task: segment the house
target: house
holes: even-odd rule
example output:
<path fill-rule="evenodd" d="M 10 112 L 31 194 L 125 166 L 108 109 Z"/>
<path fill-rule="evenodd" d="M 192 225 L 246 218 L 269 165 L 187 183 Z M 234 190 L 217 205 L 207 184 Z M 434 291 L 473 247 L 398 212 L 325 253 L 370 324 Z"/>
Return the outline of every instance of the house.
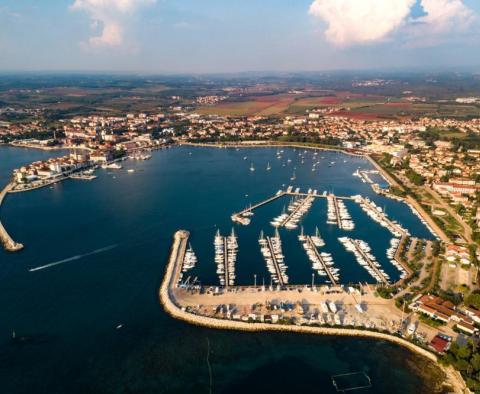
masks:
<path fill-rule="evenodd" d="M 444 336 L 440 335 L 436 335 L 432 340 L 429 345 L 432 349 L 438 353 L 442 354 L 449 350 L 451 344 L 451 340 L 448 339 Z"/>
<path fill-rule="evenodd" d="M 463 246 L 460 246 L 451 244 L 446 247 L 445 257 L 447 261 L 452 262 L 454 262 L 459 261 L 461 264 L 468 265 L 471 263 L 470 260 L 470 253 L 469 249 Z"/>

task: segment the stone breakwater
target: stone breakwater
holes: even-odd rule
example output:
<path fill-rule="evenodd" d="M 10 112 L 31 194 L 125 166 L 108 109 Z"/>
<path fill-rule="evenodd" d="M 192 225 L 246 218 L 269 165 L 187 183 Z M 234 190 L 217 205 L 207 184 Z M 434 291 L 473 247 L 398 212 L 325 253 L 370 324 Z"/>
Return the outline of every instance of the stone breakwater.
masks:
<path fill-rule="evenodd" d="M 381 340 L 390 341 L 422 356 L 437 364 L 438 360 L 436 355 L 402 338 L 384 333 L 372 331 L 341 328 L 317 327 L 259 323 L 252 323 L 208 317 L 190 313 L 181 307 L 171 291 L 177 285 L 176 276 L 183 257 L 188 240 L 189 235 L 188 231 L 180 230 L 174 234 L 174 241 L 171 249 L 169 259 L 165 271 L 164 277 L 159 290 L 159 299 L 165 310 L 174 318 L 188 322 L 188 323 L 214 329 L 223 329 L 253 332 L 268 331 L 278 331 L 291 333 L 316 334 L 337 336 L 363 337 Z M 447 383 L 451 385 L 454 393 L 465 393 L 469 391 L 459 373 L 451 368 L 447 368 L 440 366 L 447 377 Z"/>
<path fill-rule="evenodd" d="M 12 252 L 18 251 L 23 249 L 23 245 L 14 241 L 8 233 L 0 221 L 0 239 L 6 250 Z M 0 193 L 0 207 L 7 193 L 11 190 L 13 186 L 12 184 L 8 184 Z"/>

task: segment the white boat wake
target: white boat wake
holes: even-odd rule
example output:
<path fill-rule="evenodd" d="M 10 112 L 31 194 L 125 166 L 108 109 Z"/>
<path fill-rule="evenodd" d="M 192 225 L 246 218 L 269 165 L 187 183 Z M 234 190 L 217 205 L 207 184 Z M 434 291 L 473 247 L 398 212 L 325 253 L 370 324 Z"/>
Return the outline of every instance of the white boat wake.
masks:
<path fill-rule="evenodd" d="M 29 269 L 29 272 L 33 272 L 41 270 L 48 268 L 65 263 L 73 261 L 96 254 L 108 251 L 117 247 L 117 245 L 111 245 L 106 247 L 94 250 L 94 251 L 81 255 L 77 255 L 69 258 L 54 262 L 41 266 Z"/>

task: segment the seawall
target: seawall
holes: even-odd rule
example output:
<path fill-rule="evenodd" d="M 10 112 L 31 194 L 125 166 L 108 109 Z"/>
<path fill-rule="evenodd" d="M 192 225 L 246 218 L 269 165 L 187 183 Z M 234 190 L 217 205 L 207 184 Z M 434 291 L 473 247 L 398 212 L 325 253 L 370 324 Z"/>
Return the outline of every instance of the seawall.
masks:
<path fill-rule="evenodd" d="M 0 221 L 0 239 L 4 247 L 8 251 L 13 252 L 21 250 L 24 246 L 20 243 L 15 242 L 8 233 L 5 228 Z M 11 189 L 14 185 L 10 183 L 0 192 L 0 208 L 6 195 Z"/>

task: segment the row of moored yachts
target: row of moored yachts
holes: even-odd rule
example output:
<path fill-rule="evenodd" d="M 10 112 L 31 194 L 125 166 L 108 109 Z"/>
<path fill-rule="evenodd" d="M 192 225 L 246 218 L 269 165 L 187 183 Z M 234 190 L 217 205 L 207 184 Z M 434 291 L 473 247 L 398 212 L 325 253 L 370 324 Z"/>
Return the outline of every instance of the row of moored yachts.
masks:
<path fill-rule="evenodd" d="M 287 267 L 285 263 L 285 256 L 283 255 L 282 244 L 279 234 L 276 228 L 274 237 L 265 237 L 262 230 L 259 238 L 259 242 L 262 254 L 265 260 L 267 267 L 272 279 L 275 284 L 288 284 Z"/>
<path fill-rule="evenodd" d="M 236 278 L 235 271 L 235 266 L 237 257 L 238 247 L 237 237 L 236 236 L 233 227 L 230 236 L 225 237 L 221 235 L 219 230 L 217 230 L 214 240 L 215 254 L 215 262 L 217 267 L 216 272 L 218 274 L 220 283 L 223 286 L 228 285 L 233 287 Z"/>
<path fill-rule="evenodd" d="M 397 251 L 400 244 L 400 239 L 396 238 L 392 238 L 390 241 L 390 247 L 386 252 L 387 257 L 390 261 L 400 272 L 400 278 L 402 279 L 406 277 L 407 276 L 407 272 L 401 264 L 395 260 L 395 255 Z"/>
<path fill-rule="evenodd" d="M 408 230 L 404 229 L 398 222 L 388 219 L 386 214 L 383 209 L 375 204 L 374 202 L 367 198 L 363 198 L 360 196 L 354 196 L 354 200 L 358 203 L 364 212 L 373 220 L 389 230 L 395 237 L 401 237 L 402 234 L 409 235 Z"/>
<path fill-rule="evenodd" d="M 321 238 L 317 227 L 314 236 L 308 236 L 304 235 L 302 227 L 302 231 L 298 238 L 307 254 L 308 257 L 312 265 L 313 270 L 317 272 L 319 276 L 325 277 L 328 276 L 327 269 L 335 281 L 339 281 L 339 269 L 334 267 L 334 263 L 332 255 L 327 252 L 323 252 L 319 253 L 316 249 L 324 246 L 326 242 Z M 331 281 L 327 280 L 328 284 Z"/>
<path fill-rule="evenodd" d="M 288 204 L 287 212 L 283 211 L 282 214 L 273 219 L 271 223 L 274 227 L 278 227 L 283 226 L 290 230 L 298 228 L 298 224 L 304 215 L 308 212 L 312 205 L 315 197 L 309 196 L 305 198 L 298 198 L 292 199 L 289 205 Z"/>
<path fill-rule="evenodd" d="M 340 237 L 339 240 L 344 246 L 347 251 L 352 252 L 355 256 L 358 263 L 367 270 L 367 271 L 377 282 L 381 283 L 388 282 L 390 278 L 388 274 L 383 270 L 379 262 L 378 262 L 373 254 L 371 254 L 371 250 L 370 246 L 366 242 L 362 240 L 358 240 L 347 237 Z"/>
<path fill-rule="evenodd" d="M 347 209 L 345 204 L 343 200 L 339 199 L 332 195 L 328 195 L 327 198 L 328 205 L 327 206 L 327 224 L 338 224 L 340 228 L 349 231 L 354 230 L 355 226 L 350 214 Z"/>

